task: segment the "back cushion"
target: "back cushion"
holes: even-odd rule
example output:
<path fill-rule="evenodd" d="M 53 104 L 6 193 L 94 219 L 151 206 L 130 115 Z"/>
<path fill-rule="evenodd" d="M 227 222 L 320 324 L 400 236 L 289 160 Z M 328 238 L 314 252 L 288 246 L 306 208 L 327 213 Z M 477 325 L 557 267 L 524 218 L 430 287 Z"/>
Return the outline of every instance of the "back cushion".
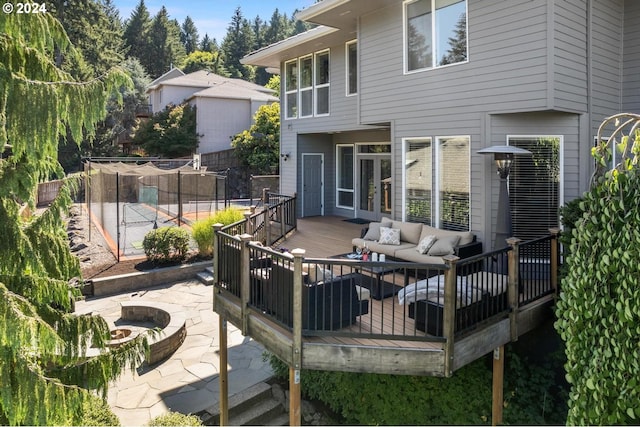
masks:
<path fill-rule="evenodd" d="M 474 234 L 468 231 L 458 231 L 444 230 L 436 228 L 426 225 L 422 225 L 421 239 L 429 235 L 434 235 L 439 238 L 442 237 L 457 236 L 461 236 L 457 246 L 464 245 L 473 242 Z"/>
<path fill-rule="evenodd" d="M 414 244 L 418 244 L 420 240 L 421 232 L 423 224 L 419 223 L 415 223 L 398 221 L 392 221 L 392 228 L 400 229 L 400 240 L 406 242 Z"/>

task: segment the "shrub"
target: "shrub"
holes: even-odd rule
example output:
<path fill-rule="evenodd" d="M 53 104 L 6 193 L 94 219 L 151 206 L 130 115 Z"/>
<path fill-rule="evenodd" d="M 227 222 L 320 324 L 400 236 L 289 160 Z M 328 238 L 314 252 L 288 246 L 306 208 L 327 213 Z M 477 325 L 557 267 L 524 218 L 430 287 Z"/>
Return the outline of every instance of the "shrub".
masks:
<path fill-rule="evenodd" d="M 484 425 L 491 423 L 492 383 L 491 355 L 463 367 L 450 378 L 372 374 L 304 370 L 301 375 L 302 391 L 307 398 L 320 400 L 335 412 L 343 417 L 344 424 L 373 425 Z M 504 423 L 509 424 L 564 424 L 566 419 L 566 392 L 557 383 L 556 372 L 561 372 L 563 359 L 558 357 L 549 357 L 542 363 L 534 363 L 521 356 L 509 344 L 506 354 L 504 394 L 505 398 Z M 284 379 L 288 378 L 289 368 L 275 356 L 267 355 L 276 376 Z M 562 355 L 561 348 L 555 354 Z"/>
<path fill-rule="evenodd" d="M 148 426 L 201 426 L 203 425 L 199 417 L 192 415 L 186 415 L 176 412 L 169 411 L 168 413 L 156 417 L 149 422 Z"/>
<path fill-rule="evenodd" d="M 95 396 L 93 396 L 84 402 L 82 418 L 80 425 L 89 426 L 120 426 L 121 424 L 119 418 L 113 412 L 105 400 Z"/>
<path fill-rule="evenodd" d="M 148 260 L 161 263 L 173 261 L 183 261 L 186 257 L 189 247 L 189 232 L 179 227 L 164 227 L 148 232 L 145 236 L 143 242 L 144 250 Z"/>
<path fill-rule="evenodd" d="M 226 225 L 232 224 L 244 218 L 242 210 L 231 207 L 217 213 L 205 219 L 197 221 L 192 225 L 192 236 L 198 246 L 199 253 L 204 256 L 208 256 L 212 255 L 213 249 L 212 245 L 213 241 L 213 224 L 220 223 Z"/>

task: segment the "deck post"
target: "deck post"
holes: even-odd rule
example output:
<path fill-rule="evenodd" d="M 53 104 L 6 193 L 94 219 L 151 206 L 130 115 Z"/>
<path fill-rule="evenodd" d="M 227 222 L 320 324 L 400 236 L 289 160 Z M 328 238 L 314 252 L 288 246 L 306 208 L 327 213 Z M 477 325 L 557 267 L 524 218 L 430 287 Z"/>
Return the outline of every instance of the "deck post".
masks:
<path fill-rule="evenodd" d="M 268 203 L 264 203 L 264 207 L 262 212 L 264 224 L 265 242 L 267 246 L 271 245 L 271 227 L 269 209 L 270 207 Z"/>
<path fill-rule="evenodd" d="M 227 334 L 227 320 L 221 315 L 219 315 L 219 364 L 220 368 L 219 379 L 220 401 L 220 417 L 219 415 L 220 426 L 224 426 L 228 425 L 228 371 L 227 367 L 228 363 Z"/>
<path fill-rule="evenodd" d="M 243 215 L 245 219 L 246 223 L 246 233 L 251 234 L 253 235 L 254 229 L 252 222 L 250 220 L 251 213 L 250 211 L 248 212 L 245 211 Z"/>
<path fill-rule="evenodd" d="M 494 349 L 493 356 L 493 368 L 492 391 L 492 425 L 495 426 L 503 423 L 503 412 L 504 400 L 503 396 L 504 378 L 504 345 Z"/>
<path fill-rule="evenodd" d="M 216 290 L 218 286 L 218 278 L 220 277 L 219 270 L 219 262 L 218 237 L 217 233 L 221 230 L 224 225 L 220 223 L 217 223 L 212 225 L 213 231 L 213 241 L 212 245 L 213 257 L 213 273 L 214 277 L 213 290 L 213 307 L 215 312 L 216 303 L 215 300 Z"/>
<path fill-rule="evenodd" d="M 250 293 L 250 249 L 248 244 L 252 237 L 250 234 L 244 234 L 240 235 L 241 243 L 240 283 L 241 314 L 242 318 L 242 335 L 246 336 L 248 333 L 249 303 Z"/>
<path fill-rule="evenodd" d="M 559 258 L 559 244 L 560 246 L 559 239 L 560 228 L 551 228 L 549 231 L 552 236 L 551 245 L 550 257 L 551 281 L 551 286 L 554 292 L 554 297 L 558 297 L 558 280 Z"/>
<path fill-rule="evenodd" d="M 457 277 L 456 266 L 457 262 L 460 258 L 454 255 L 447 255 L 442 258 L 448 267 L 444 273 L 444 296 L 443 319 L 443 336 L 446 340 L 445 347 L 445 360 L 444 373 L 446 377 L 450 377 L 453 373 L 454 351 L 454 339 L 456 319 L 456 285 Z"/>
<path fill-rule="evenodd" d="M 511 238 L 507 239 L 507 244 L 511 246 L 512 250 L 508 252 L 508 293 L 509 305 L 511 309 L 509 316 L 510 321 L 511 341 L 518 341 L 518 330 L 517 319 L 519 308 L 519 263 L 520 259 L 519 252 L 519 245 L 522 240 L 511 236 Z"/>
<path fill-rule="evenodd" d="M 302 263 L 306 250 L 297 248 L 291 251 L 294 258 L 293 303 L 293 310 L 292 359 L 293 363 L 290 367 L 289 378 L 290 405 L 289 412 L 290 417 L 289 422 L 290 426 L 301 426 L 301 387 L 300 380 L 302 364 Z"/>

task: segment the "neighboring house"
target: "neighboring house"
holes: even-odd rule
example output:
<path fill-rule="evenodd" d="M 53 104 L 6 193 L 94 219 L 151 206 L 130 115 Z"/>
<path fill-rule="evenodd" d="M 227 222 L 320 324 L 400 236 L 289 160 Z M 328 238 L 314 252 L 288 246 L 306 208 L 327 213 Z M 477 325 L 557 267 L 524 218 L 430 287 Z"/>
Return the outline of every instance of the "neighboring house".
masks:
<path fill-rule="evenodd" d="M 538 236 L 559 225 L 558 207 L 586 191 L 594 164 L 589 154 L 599 125 L 605 117 L 624 111 L 640 113 L 640 1 L 627 0 L 323 0 L 298 13 L 297 18 L 320 26 L 248 55 L 243 63 L 281 69 L 281 194 L 299 194 L 300 216 L 335 215 L 375 220 L 383 216 L 428 223 L 443 228 L 470 229 L 480 236 L 488 250 L 494 234 L 499 185 L 493 158 L 476 153 L 482 148 L 507 144 L 529 149 L 534 156 L 516 158 L 509 182 L 515 236 L 526 239 Z"/>
<path fill-rule="evenodd" d="M 204 70 L 186 74 L 176 68 L 152 82 L 147 91 L 152 112 L 160 112 L 169 104 L 177 105 L 186 101 L 195 106 L 197 113 L 197 132 L 200 136 L 198 153 L 208 153 L 231 149 L 231 137 L 251 127 L 254 114 L 261 105 L 279 101 L 272 90 L 243 80 L 223 77 Z"/>

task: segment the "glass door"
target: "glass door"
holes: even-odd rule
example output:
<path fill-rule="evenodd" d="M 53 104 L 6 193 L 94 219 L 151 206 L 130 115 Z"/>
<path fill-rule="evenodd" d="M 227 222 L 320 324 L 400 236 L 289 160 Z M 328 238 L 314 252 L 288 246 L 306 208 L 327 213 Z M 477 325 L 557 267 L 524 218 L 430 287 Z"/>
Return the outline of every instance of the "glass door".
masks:
<path fill-rule="evenodd" d="M 382 215 L 390 216 L 391 212 L 392 202 L 391 161 L 390 156 L 382 155 L 384 156 L 359 156 L 358 167 L 359 165 L 359 187 L 358 210 L 358 217 L 372 221 L 379 220 Z"/>

